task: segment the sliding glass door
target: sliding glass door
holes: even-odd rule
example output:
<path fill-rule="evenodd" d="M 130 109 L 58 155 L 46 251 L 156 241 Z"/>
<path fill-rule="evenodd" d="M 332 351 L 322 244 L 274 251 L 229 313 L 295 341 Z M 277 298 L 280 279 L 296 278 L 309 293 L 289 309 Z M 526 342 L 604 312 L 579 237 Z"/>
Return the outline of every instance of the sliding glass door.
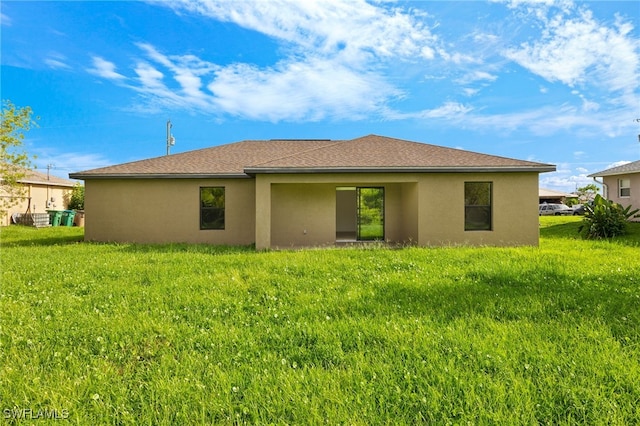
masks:
<path fill-rule="evenodd" d="M 384 240 L 384 187 L 356 187 L 357 211 L 357 240 Z"/>

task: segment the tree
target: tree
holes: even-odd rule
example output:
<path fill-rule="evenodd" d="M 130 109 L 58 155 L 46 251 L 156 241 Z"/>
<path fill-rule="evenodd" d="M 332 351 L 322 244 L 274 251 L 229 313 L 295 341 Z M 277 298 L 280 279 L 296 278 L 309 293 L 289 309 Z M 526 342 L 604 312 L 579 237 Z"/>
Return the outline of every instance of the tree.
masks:
<path fill-rule="evenodd" d="M 85 187 L 77 182 L 74 186 L 68 200 L 68 209 L 73 210 L 84 210 L 84 201 Z"/>
<path fill-rule="evenodd" d="M 31 126 L 37 125 L 32 118 L 32 111 L 30 107 L 17 108 L 10 100 L 4 100 L 2 112 L 0 119 L 1 124 L 0 143 L 0 191 L 2 195 L 0 199 L 0 211 L 4 212 L 10 207 L 19 203 L 21 197 L 24 197 L 24 189 L 19 183 L 31 165 L 30 157 L 22 148 L 24 133 L 30 130 Z"/>
<path fill-rule="evenodd" d="M 582 187 L 577 188 L 576 192 L 578 196 L 579 202 L 583 204 L 594 200 L 599 191 L 598 185 L 593 184 L 588 184 Z"/>

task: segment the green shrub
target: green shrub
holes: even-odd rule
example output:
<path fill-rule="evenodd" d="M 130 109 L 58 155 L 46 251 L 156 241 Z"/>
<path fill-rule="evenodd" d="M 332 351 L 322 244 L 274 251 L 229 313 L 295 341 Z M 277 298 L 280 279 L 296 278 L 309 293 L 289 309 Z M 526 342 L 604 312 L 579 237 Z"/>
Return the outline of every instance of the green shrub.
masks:
<path fill-rule="evenodd" d="M 76 184 L 73 188 L 70 197 L 68 205 L 68 209 L 75 210 L 84 210 L 84 196 L 85 190 L 84 186 L 80 184 Z"/>
<path fill-rule="evenodd" d="M 607 200 L 598 194 L 594 198 L 593 204 L 585 205 L 585 214 L 581 225 L 578 230 L 584 238 L 593 239 L 611 238 L 616 236 L 625 234 L 629 218 L 630 218 L 640 210 L 631 210 L 631 206 L 623 207 L 619 204 L 609 200 Z"/>

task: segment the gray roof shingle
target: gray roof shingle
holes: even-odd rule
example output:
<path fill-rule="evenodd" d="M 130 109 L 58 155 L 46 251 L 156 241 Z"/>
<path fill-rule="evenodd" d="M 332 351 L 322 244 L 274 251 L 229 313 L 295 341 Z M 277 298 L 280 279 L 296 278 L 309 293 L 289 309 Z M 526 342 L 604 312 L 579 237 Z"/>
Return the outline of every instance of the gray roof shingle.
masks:
<path fill-rule="evenodd" d="M 351 140 L 271 140 L 267 141 L 251 140 L 101 168 L 71 174 L 70 177 L 77 179 L 130 177 L 246 177 L 255 173 L 361 172 L 388 171 L 468 171 L 472 170 L 529 171 L 554 171 L 554 165 L 525 161 L 374 135 L 369 135 Z"/>
<path fill-rule="evenodd" d="M 17 181 L 23 184 L 33 184 L 49 186 L 66 187 L 72 188 L 77 182 L 51 175 L 48 175 L 44 173 L 38 172 L 34 170 L 23 169 L 25 176 Z"/>
<path fill-rule="evenodd" d="M 607 169 L 603 171 L 598 172 L 588 175 L 588 177 L 596 177 L 616 175 L 626 174 L 633 173 L 640 173 L 640 160 L 632 162 L 619 166 Z"/>

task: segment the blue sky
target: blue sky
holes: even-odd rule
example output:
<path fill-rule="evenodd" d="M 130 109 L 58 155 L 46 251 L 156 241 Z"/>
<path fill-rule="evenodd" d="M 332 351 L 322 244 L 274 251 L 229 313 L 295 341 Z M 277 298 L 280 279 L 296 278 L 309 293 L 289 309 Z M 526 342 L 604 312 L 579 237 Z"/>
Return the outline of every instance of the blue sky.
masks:
<path fill-rule="evenodd" d="M 25 144 L 40 171 L 53 164 L 52 174 L 64 177 L 73 172 L 166 154 L 166 120 L 171 119 L 176 142 L 172 154 L 247 139 L 296 138 L 350 139 L 370 133 L 557 165 L 558 172 L 541 174 L 541 187 L 569 191 L 593 181 L 585 175 L 640 158 L 640 62 L 640 4 L 636 1 L 415 1 L 253 0 L 241 1 L 186 0 L 136 2 L 130 1 L 1 1 L 1 96 L 19 106 L 32 106 L 40 125 L 28 133 Z"/>

